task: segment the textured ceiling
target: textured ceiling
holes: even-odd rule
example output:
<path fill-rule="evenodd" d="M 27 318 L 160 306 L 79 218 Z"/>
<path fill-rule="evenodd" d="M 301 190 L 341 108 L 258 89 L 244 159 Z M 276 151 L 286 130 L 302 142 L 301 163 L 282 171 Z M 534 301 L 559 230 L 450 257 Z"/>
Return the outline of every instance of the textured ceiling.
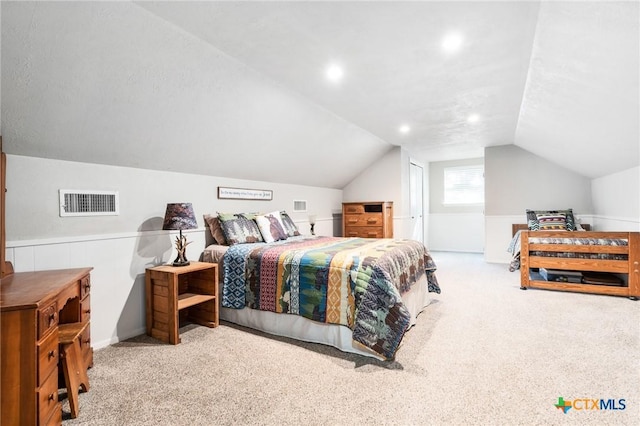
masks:
<path fill-rule="evenodd" d="M 485 146 L 513 143 L 527 73 L 538 13 L 538 3 L 480 2 L 237 2 L 144 2 L 140 6 L 187 31 L 244 63 L 393 145 L 402 145 L 428 161 L 456 158 L 481 157 Z M 446 53 L 441 47 L 444 37 L 453 31 L 462 34 L 464 39 L 459 53 Z M 324 75 L 327 65 L 334 62 L 343 66 L 345 76 L 339 84 L 328 82 Z M 478 114 L 483 119 L 473 125 L 466 123 L 470 114 Z M 412 127 L 409 133 L 400 135 L 398 128 L 405 123 Z"/>
<path fill-rule="evenodd" d="M 640 11 L 638 2 L 377 2 L 285 2 L 143 1 L 132 4 L 127 2 L 46 2 L 24 5 L 2 3 L 2 124 L 6 152 L 10 153 L 262 180 L 287 182 L 339 188 L 394 145 L 402 145 L 417 159 L 425 162 L 482 156 L 486 146 L 515 144 L 588 177 L 597 177 L 634 167 L 640 163 L 639 106 Z M 443 52 L 442 39 L 453 30 L 464 36 L 459 52 Z M 323 72 L 332 61 L 344 67 L 344 79 L 337 84 L 327 81 Z M 245 158 L 242 167 L 231 161 L 217 161 L 211 169 L 212 158 L 231 158 L 251 149 L 259 158 Z M 402 123 L 412 127 L 406 135 L 397 131 Z M 474 113 L 480 118 L 474 124 L 466 120 Z M 301 158 L 314 158 L 311 162 L 292 161 Z M 176 140 L 186 153 L 176 149 Z M 335 172 L 326 173 L 328 163 Z M 211 47 L 203 53 L 201 44 Z"/>
<path fill-rule="evenodd" d="M 597 177 L 636 166 L 640 163 L 639 104 L 640 11 L 638 2 L 393 2 L 168 2 L 140 2 L 141 6 L 213 45 L 391 144 L 401 145 L 426 162 L 484 155 L 483 147 L 513 143 L 586 176 Z M 332 61 L 342 64 L 346 77 L 336 86 L 323 79 L 324 68 Z M 441 47 L 444 36 L 453 31 L 463 34 L 463 44 L 457 53 L 446 53 Z M 398 127 L 405 122 L 412 127 L 408 134 L 399 134 Z M 475 123 L 466 122 L 471 113 L 481 118 Z"/>

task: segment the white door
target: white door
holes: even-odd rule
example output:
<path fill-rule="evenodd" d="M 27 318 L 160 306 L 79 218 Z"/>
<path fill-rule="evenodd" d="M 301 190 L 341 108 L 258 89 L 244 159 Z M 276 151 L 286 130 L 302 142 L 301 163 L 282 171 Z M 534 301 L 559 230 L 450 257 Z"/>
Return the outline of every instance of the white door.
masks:
<path fill-rule="evenodd" d="M 412 239 L 419 241 L 424 243 L 424 239 L 423 198 L 423 187 L 424 171 L 422 167 L 414 163 L 410 163 L 410 197 L 411 219 Z"/>

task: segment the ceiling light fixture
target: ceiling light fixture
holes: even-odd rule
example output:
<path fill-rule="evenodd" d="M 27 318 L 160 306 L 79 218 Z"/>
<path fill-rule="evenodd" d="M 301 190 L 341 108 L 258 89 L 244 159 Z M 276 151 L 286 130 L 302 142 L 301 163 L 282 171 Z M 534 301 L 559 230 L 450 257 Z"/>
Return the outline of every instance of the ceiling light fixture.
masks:
<path fill-rule="evenodd" d="M 336 64 L 333 64 L 328 67 L 326 71 L 326 75 L 329 80 L 333 82 L 337 82 L 341 80 L 344 74 L 343 68 Z"/>
<path fill-rule="evenodd" d="M 446 52 L 451 53 L 459 50 L 463 42 L 463 38 L 461 34 L 456 32 L 448 33 L 444 38 L 442 42 L 442 49 Z"/>
<path fill-rule="evenodd" d="M 468 116 L 467 121 L 467 122 L 471 123 L 475 123 L 478 122 L 480 117 L 476 114 L 472 114 Z"/>
<path fill-rule="evenodd" d="M 405 134 L 409 133 L 411 129 L 409 125 L 405 124 L 404 124 L 399 127 L 399 132 L 403 134 Z"/>

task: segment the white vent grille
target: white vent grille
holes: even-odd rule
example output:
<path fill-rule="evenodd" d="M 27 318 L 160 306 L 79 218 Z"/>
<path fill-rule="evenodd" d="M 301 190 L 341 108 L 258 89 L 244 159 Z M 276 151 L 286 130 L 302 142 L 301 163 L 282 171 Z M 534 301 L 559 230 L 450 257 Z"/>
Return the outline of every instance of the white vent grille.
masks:
<path fill-rule="evenodd" d="M 117 191 L 70 190 L 59 190 L 60 208 L 60 217 L 75 216 L 88 216 L 119 215 L 119 195 Z"/>
<path fill-rule="evenodd" d="M 306 212 L 307 210 L 307 201 L 305 200 L 294 200 L 293 203 L 293 211 L 296 212 Z"/>

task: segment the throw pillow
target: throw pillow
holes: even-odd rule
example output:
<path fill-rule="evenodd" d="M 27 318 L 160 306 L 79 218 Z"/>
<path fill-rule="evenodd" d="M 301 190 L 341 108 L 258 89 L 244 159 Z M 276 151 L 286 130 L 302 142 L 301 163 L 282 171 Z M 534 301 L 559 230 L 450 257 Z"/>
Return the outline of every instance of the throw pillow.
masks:
<path fill-rule="evenodd" d="M 248 243 L 264 242 L 264 241 L 257 225 L 255 221 L 248 219 L 242 214 L 234 214 L 232 215 L 219 213 L 218 215 L 225 238 L 229 245 Z"/>
<path fill-rule="evenodd" d="M 214 242 L 220 245 L 227 245 L 226 239 L 219 220 L 217 216 L 205 214 L 204 217 L 205 222 L 209 226 L 209 230 L 213 238 Z"/>
<path fill-rule="evenodd" d="M 288 236 L 282 225 L 279 212 L 275 211 L 265 215 L 258 215 L 255 219 L 264 241 L 268 243 L 281 240 L 286 240 Z"/>
<path fill-rule="evenodd" d="M 572 209 L 560 210 L 533 210 L 527 209 L 526 213 L 528 229 L 533 231 L 542 230 L 559 230 L 576 231 L 575 220 Z M 564 225 L 562 222 L 562 216 L 564 219 Z M 540 218 L 545 220 L 541 223 Z"/>
<path fill-rule="evenodd" d="M 539 230 L 544 230 L 548 231 L 553 230 L 567 230 L 566 214 L 560 213 L 540 213 L 536 215 L 538 222 L 539 226 Z"/>
<path fill-rule="evenodd" d="M 301 235 L 297 226 L 291 218 L 286 211 L 281 211 L 280 213 L 283 225 L 286 232 L 289 237 Z"/>

